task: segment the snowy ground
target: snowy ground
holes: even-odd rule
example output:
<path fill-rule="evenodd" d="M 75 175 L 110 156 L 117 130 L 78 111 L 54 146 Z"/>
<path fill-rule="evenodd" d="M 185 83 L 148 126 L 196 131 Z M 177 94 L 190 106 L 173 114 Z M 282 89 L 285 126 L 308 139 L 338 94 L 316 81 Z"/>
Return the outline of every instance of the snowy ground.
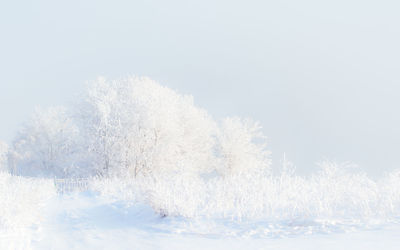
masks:
<path fill-rule="evenodd" d="M 0 249 L 364 249 L 399 249 L 398 245 L 400 237 L 400 225 L 394 224 L 380 224 L 364 226 L 359 223 L 351 224 L 320 223 L 303 221 L 291 222 L 261 222 L 253 223 L 207 220 L 208 219 L 188 220 L 180 218 L 162 218 L 154 213 L 151 208 L 143 205 L 127 206 L 126 203 L 114 202 L 88 192 L 82 192 L 68 195 L 59 195 L 48 202 L 46 209 L 47 216 L 41 224 L 28 230 L 22 229 L 0 236 Z"/>

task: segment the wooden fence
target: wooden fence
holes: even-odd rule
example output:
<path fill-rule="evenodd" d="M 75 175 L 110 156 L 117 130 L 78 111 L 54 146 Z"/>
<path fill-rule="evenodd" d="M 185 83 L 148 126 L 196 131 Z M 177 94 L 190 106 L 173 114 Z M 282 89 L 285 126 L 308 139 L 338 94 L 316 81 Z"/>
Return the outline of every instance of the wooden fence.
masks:
<path fill-rule="evenodd" d="M 61 193 L 65 193 L 78 192 L 87 191 L 89 188 L 89 179 L 81 178 L 70 178 L 68 179 L 54 179 L 54 183 L 58 192 Z"/>

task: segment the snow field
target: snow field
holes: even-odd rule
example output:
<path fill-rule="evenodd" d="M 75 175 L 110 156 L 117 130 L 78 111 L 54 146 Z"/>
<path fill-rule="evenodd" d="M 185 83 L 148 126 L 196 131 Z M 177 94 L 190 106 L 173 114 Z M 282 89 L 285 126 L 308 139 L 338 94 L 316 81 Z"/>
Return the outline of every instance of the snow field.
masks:
<path fill-rule="evenodd" d="M 248 244 L 258 249 L 274 249 L 267 244 L 274 243 L 277 249 L 286 249 L 280 245 L 288 246 L 300 244 L 306 249 L 316 249 L 310 239 L 315 236 L 319 246 L 323 245 L 323 238 L 329 235 L 343 239 L 346 244 L 350 242 L 350 237 L 340 235 L 360 235 L 384 232 L 388 228 L 393 227 L 392 235 L 398 231 L 400 204 L 400 172 L 394 172 L 377 181 L 370 180 L 366 175 L 355 172 L 349 167 L 325 163 L 319 172 L 309 177 L 301 177 L 288 170 L 284 171 L 279 175 L 260 174 L 204 177 L 187 174 L 165 175 L 155 178 L 98 178 L 70 180 L 58 180 L 20 177 L 4 174 L 0 174 L 1 200 L 1 226 L 0 249 L 106 249 L 114 245 L 119 249 L 130 249 L 135 246 L 145 249 L 185 249 L 186 244 L 194 244 L 212 249 L 240 249 Z M 167 242 L 165 246 L 154 243 L 154 238 L 159 242 Z M 396 238 L 391 236 L 390 241 Z"/>

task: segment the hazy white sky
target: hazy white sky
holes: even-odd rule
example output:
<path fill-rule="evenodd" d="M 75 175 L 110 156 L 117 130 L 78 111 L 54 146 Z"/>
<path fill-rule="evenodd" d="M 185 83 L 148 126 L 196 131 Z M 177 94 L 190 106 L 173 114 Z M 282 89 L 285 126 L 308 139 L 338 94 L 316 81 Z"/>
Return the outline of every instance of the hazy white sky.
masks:
<path fill-rule="evenodd" d="M 400 145 L 400 28 L 400 3 L 396 1 L 340 1 L 234 1 L 230 0 L 174 1 L 102 1 L 96 0 L 76 1 L 16 1 L 0 1 L 0 116 L 0 139 L 10 142 L 20 124 L 29 117 L 35 105 L 45 106 L 67 104 L 84 88 L 84 82 L 100 75 L 113 78 L 130 74 L 150 77 L 182 93 L 192 94 L 197 104 L 206 109 L 216 118 L 233 115 L 251 117 L 261 122 L 267 135 L 274 162 L 278 164 L 284 151 L 303 173 L 314 168 L 314 163 L 326 159 L 357 163 L 372 175 L 398 167 L 400 162 L 397 156 Z"/>

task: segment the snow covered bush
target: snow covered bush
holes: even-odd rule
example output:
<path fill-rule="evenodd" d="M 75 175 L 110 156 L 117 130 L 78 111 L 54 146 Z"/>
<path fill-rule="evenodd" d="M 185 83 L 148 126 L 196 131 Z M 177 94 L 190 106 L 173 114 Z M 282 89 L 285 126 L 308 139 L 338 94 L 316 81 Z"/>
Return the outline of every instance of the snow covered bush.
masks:
<path fill-rule="evenodd" d="M 376 215 L 377 211 L 378 199 L 379 192 L 376 183 L 366 176 L 366 174 L 361 172 L 355 172 L 356 169 L 352 169 L 353 166 L 347 165 L 342 166 L 332 163 L 325 162 L 321 166 L 321 171 L 313 175 L 310 180 L 310 187 L 309 194 L 314 206 L 309 209 L 315 209 L 314 213 L 319 216 L 324 218 L 331 217 L 339 217 L 344 218 L 348 217 L 353 218 L 358 216 L 363 217 L 367 217 L 371 215 Z"/>
<path fill-rule="evenodd" d="M 15 176 L 13 176 L 7 173 L 0 173 L 0 232 L 15 230 L 26 228 L 39 223 L 44 215 L 43 207 L 48 200 L 54 197 L 56 193 L 52 180 L 37 179 Z"/>
<path fill-rule="evenodd" d="M 22 177 L 0 172 L 0 249 L 31 249 L 31 242 L 41 223 L 45 219 L 48 214 L 45 208 L 49 200 L 55 197 L 56 193 L 53 182 L 50 180 Z"/>
<path fill-rule="evenodd" d="M 379 207 L 378 205 L 379 210 L 383 216 L 398 217 L 400 213 L 400 170 L 395 170 L 390 173 L 386 174 L 384 178 L 378 181 L 377 185 L 378 185 L 380 197 L 379 195 Z"/>
<path fill-rule="evenodd" d="M 271 162 L 269 158 L 270 152 L 266 149 L 265 138 L 261 132 L 261 126 L 257 123 L 250 120 L 243 120 L 237 117 L 232 118 L 227 118 L 223 120 L 218 139 L 218 146 L 221 156 L 221 160 L 218 165 L 219 172 L 223 175 L 248 174 L 248 172 L 261 171 L 269 171 Z"/>
<path fill-rule="evenodd" d="M 348 164 L 337 164 L 329 162 L 325 162 L 320 165 L 320 170 L 311 176 L 303 177 L 296 175 L 292 166 L 285 166 L 280 174 L 273 175 L 267 172 L 248 172 L 204 178 L 186 173 L 176 173 L 166 174 L 157 178 L 142 179 L 134 181 L 128 178 L 109 181 L 102 180 L 99 190 L 105 195 L 112 196 L 114 200 L 122 200 L 135 203 L 144 203 L 152 207 L 155 212 L 162 216 L 180 216 L 188 218 L 206 218 L 221 219 L 233 221 L 277 221 L 295 223 L 301 223 L 305 221 L 324 224 L 337 223 L 346 224 L 374 221 L 388 221 L 396 219 L 400 213 L 400 185 L 398 172 L 392 173 L 380 181 L 374 181 Z"/>

